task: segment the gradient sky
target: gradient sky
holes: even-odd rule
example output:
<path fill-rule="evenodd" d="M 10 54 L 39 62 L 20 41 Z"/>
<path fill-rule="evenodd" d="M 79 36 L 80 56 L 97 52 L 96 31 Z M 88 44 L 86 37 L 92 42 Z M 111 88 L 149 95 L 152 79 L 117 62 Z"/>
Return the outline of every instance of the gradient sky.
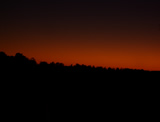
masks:
<path fill-rule="evenodd" d="M 18 52 L 22 53 L 29 58 L 34 57 L 37 62 L 43 61 L 52 62 L 60 62 L 69 65 L 78 63 L 81 64 L 99 66 L 117 68 L 129 68 L 151 70 L 160 70 L 160 0 L 91 0 L 80 1 L 78 0 L 41 0 L 33 1 L 35 0 L 8 1 L 6 0 L 0 3 L 0 51 L 4 51 L 7 55 L 14 55 Z"/>

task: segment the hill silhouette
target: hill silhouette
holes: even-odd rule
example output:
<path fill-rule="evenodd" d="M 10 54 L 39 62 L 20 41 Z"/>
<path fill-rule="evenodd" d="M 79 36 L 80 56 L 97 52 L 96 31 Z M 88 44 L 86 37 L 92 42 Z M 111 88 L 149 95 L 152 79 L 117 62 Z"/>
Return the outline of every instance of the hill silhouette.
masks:
<path fill-rule="evenodd" d="M 147 113 L 149 109 L 153 108 L 149 106 L 154 101 L 153 107 L 157 101 L 158 85 L 152 84 L 157 78 L 155 74 L 159 74 L 159 72 L 154 72 L 141 70 L 129 69 L 116 69 L 90 66 L 82 65 L 77 64 L 73 66 L 66 66 L 62 63 L 55 63 L 53 62 L 49 64 L 45 62 L 40 62 L 38 65 L 33 58 L 29 59 L 20 53 L 18 53 L 14 56 L 7 56 L 4 52 L 0 52 L 1 85 L 2 95 L 1 97 L 2 115 L 6 121 L 10 121 L 10 118 L 12 121 L 35 122 L 40 122 L 67 121 L 76 121 L 93 120 L 97 121 L 108 120 L 124 120 L 127 116 L 131 118 L 135 118 L 134 114 L 129 113 L 135 111 L 143 116 L 139 110 L 140 108 Z"/>

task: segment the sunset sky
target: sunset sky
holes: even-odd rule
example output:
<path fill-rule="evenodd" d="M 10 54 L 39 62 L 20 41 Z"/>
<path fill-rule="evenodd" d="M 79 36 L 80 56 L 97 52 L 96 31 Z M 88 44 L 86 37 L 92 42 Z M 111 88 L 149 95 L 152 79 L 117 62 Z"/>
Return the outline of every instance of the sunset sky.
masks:
<path fill-rule="evenodd" d="M 128 68 L 150 70 L 160 70 L 160 0 L 36 0 L 38 1 L 30 0 L 11 1 L 3 0 L 5 1 L 0 3 L 0 51 L 4 51 L 8 55 L 15 55 L 15 53 L 19 52 L 29 58 L 34 57 L 39 64 L 40 61 L 53 62 L 60 62 L 69 65 L 78 63 L 81 64 L 115 68 Z"/>

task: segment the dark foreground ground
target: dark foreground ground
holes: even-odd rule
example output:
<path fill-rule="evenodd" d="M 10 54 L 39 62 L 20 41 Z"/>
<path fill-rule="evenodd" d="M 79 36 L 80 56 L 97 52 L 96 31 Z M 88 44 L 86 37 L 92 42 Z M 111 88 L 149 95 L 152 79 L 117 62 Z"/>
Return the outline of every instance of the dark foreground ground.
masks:
<path fill-rule="evenodd" d="M 30 60 L 18 52 L 15 56 L 8 56 L 4 53 L 0 51 L 0 69 L 1 73 L 0 77 L 1 85 L 1 105 L 2 117 L 6 122 L 10 121 L 31 122 L 42 122 L 65 121 L 135 121 L 140 120 L 142 121 L 146 119 L 149 120 L 154 120 L 158 114 L 157 110 L 159 105 L 159 72 L 151 72 L 142 70 L 122 69 L 113 69 L 109 68 L 107 69 L 100 67 L 95 68 L 90 66 L 81 65 L 69 66 L 65 66 L 61 63 L 55 63 L 47 64 L 46 62 L 42 62 L 38 64 L 33 60 L 34 59 Z"/>

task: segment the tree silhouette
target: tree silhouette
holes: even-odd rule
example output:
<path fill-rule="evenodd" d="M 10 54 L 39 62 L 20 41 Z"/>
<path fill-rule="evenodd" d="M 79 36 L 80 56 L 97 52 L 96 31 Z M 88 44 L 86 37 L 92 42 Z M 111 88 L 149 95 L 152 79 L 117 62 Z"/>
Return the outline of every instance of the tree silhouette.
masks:
<path fill-rule="evenodd" d="M 1 82 L 8 85 L 1 85 L 2 87 L 1 105 L 6 107 L 3 109 L 2 107 L 2 113 L 6 113 L 8 117 L 12 118 L 12 121 L 40 122 L 51 122 L 56 121 L 56 117 L 58 119 L 72 120 L 74 116 L 78 118 L 82 118 L 82 113 L 86 113 L 87 117 L 89 112 L 94 119 L 93 115 L 98 116 L 102 115 L 104 110 L 107 111 L 113 116 L 118 115 L 114 112 L 118 110 L 118 107 L 122 106 L 126 106 L 126 102 L 129 98 L 134 93 L 138 90 L 137 86 L 144 88 L 149 88 L 143 86 L 148 82 L 146 82 L 152 74 L 159 74 L 159 72 L 151 72 L 142 70 L 124 69 L 118 69 L 108 68 L 108 69 L 101 67 L 89 66 L 77 64 L 76 65 L 66 66 L 63 64 L 58 62 L 56 63 L 53 62 L 49 64 L 46 62 L 40 62 L 38 65 L 35 60 L 26 58 L 22 53 L 18 53 L 14 56 L 7 56 L 4 52 L 0 52 L 0 58 Z M 138 81 L 139 81 L 135 86 L 134 84 Z M 145 80 L 145 83 L 140 83 Z M 158 91 L 154 93 L 159 93 Z M 138 93 L 136 96 L 140 95 Z"/>

